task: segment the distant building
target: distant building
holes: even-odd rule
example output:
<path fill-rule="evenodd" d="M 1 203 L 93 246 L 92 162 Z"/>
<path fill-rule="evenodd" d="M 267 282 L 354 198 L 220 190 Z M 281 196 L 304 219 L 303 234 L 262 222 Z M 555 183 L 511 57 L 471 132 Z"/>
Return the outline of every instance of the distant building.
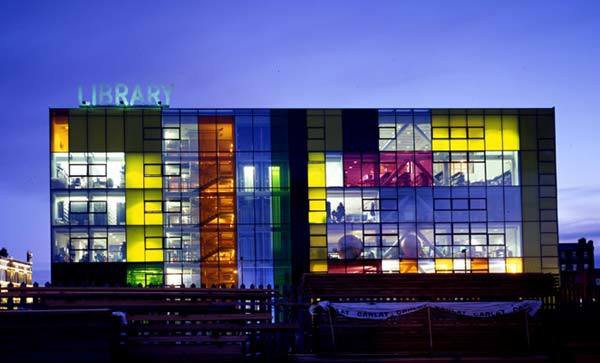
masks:
<path fill-rule="evenodd" d="M 579 272 L 588 271 L 593 274 L 594 268 L 594 250 L 593 241 L 588 241 L 584 238 L 582 238 L 576 243 L 559 243 L 559 264 L 561 273 L 568 272 Z"/>
<path fill-rule="evenodd" d="M 561 285 L 564 290 L 569 291 L 569 295 L 576 296 L 580 302 L 594 299 L 597 282 L 597 275 L 594 266 L 594 250 L 593 241 L 582 238 L 576 243 L 559 243 L 559 261 Z"/>
<path fill-rule="evenodd" d="M 0 256 L 0 287 L 4 287 L 11 283 L 14 285 L 19 285 L 24 282 L 28 285 L 32 285 L 32 264 L 31 255 L 28 251 L 27 257 L 27 261 L 22 261 L 9 257 Z"/>

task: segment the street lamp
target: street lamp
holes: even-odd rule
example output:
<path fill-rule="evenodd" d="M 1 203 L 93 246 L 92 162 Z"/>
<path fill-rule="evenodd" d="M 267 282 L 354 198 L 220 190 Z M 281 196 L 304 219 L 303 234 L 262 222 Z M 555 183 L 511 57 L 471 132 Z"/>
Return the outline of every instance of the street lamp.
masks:
<path fill-rule="evenodd" d="M 464 259 L 464 267 L 465 275 L 467 272 L 467 249 L 465 248 L 464 247 L 461 251 L 462 255 L 463 253 Z"/>

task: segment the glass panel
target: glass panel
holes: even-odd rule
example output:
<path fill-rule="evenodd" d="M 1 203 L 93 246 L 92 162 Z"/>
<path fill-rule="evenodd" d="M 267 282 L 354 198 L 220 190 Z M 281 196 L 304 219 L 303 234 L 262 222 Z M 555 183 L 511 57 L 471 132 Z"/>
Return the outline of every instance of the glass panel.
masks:
<path fill-rule="evenodd" d="M 342 153 L 326 153 L 326 187 L 343 187 L 343 178 L 344 172 L 343 168 Z"/>
<path fill-rule="evenodd" d="M 66 112 L 60 111 L 54 111 L 52 117 L 52 121 L 51 152 L 69 152 L 69 140 L 68 121 L 68 117 Z"/>

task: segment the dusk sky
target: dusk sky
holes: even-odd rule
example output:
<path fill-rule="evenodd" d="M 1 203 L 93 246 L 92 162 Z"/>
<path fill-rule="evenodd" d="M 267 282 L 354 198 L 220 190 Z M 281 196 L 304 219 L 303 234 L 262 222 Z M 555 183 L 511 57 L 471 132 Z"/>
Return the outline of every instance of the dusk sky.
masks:
<path fill-rule="evenodd" d="M 600 242 L 600 161 L 600 113 L 595 113 L 600 103 L 600 2 L 596 1 L 286 1 L 94 1 L 27 1 L 5 0 L 0 3 L 0 103 L 2 107 L 0 155 L 1 174 L 0 183 L 0 246 L 6 246 L 13 256 L 24 260 L 26 249 L 34 252 L 34 280 L 49 280 L 50 239 L 48 107 L 77 107 L 77 86 L 104 83 L 174 84 L 171 107 L 496 107 L 556 107 L 560 242 L 573 242 L 583 236 Z"/>

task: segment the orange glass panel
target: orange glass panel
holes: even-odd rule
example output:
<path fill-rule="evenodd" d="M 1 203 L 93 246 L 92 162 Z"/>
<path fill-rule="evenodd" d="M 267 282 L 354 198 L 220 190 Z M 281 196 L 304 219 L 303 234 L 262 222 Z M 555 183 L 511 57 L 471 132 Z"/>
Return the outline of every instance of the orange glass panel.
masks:
<path fill-rule="evenodd" d="M 416 273 L 418 272 L 417 261 L 415 260 L 401 260 L 400 263 L 400 273 Z"/>
<path fill-rule="evenodd" d="M 471 271 L 474 273 L 481 272 L 479 273 L 484 272 L 482 273 L 488 272 L 488 260 L 486 259 L 472 259 L 471 262 Z"/>
<path fill-rule="evenodd" d="M 52 127 L 51 131 L 52 135 L 51 146 L 51 152 L 69 152 L 68 125 L 68 120 L 66 112 L 61 112 L 57 111 L 52 114 Z"/>
<path fill-rule="evenodd" d="M 233 118 L 229 116 L 200 116 L 199 121 L 199 164 L 200 186 L 200 221 L 201 283 L 207 286 L 226 284 L 232 285 L 237 283 L 237 268 L 235 218 L 235 201 L 234 176 L 235 175 Z"/>

